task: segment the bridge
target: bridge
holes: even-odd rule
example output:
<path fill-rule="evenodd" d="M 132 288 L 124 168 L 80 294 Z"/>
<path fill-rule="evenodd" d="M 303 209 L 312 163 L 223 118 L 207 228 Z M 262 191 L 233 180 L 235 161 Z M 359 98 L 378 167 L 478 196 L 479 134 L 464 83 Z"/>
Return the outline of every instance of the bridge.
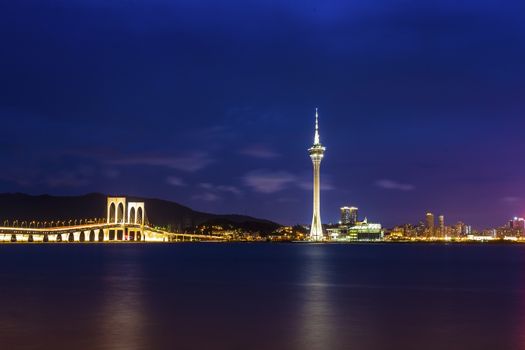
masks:
<path fill-rule="evenodd" d="M 21 225 L 17 220 L 9 227 L 5 222 L 0 228 L 0 243 L 112 243 L 135 242 L 139 243 L 160 242 L 207 241 L 221 241 L 226 238 L 219 236 L 205 235 L 171 232 L 151 225 L 147 222 L 144 202 L 127 202 L 126 197 L 107 197 L 107 217 L 105 221 L 99 220 L 85 220 L 83 224 L 70 220 L 67 225 L 65 221 L 54 226 L 50 224 L 39 225 L 35 224 L 28 226 L 24 221 Z"/>

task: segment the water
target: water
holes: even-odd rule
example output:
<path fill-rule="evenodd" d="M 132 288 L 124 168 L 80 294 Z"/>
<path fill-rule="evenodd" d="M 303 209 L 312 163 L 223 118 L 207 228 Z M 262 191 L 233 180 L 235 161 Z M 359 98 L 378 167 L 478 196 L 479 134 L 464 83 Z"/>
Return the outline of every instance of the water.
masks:
<path fill-rule="evenodd" d="M 0 245 L 0 349 L 228 349 L 492 349 L 525 349 L 525 245 L 418 245 L 412 244 L 356 245 L 261 244 L 83 245 L 7 245 Z"/>

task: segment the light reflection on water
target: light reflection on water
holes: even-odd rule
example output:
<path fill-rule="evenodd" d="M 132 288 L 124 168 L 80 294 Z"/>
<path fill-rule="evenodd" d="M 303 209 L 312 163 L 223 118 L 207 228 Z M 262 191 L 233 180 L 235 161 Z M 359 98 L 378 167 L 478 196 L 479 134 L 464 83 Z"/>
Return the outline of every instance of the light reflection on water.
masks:
<path fill-rule="evenodd" d="M 137 350 L 145 348 L 144 343 L 146 336 L 144 333 L 144 321 L 145 314 L 142 285 L 143 281 L 142 266 L 135 261 L 131 261 L 124 263 L 114 263 L 109 265 L 102 279 L 104 283 L 103 291 L 104 295 L 102 306 L 99 316 L 101 320 L 99 331 L 101 335 L 101 347 L 109 349 Z"/>
<path fill-rule="evenodd" d="M 309 245 L 304 253 L 305 257 L 305 263 L 301 274 L 304 281 L 302 285 L 301 308 L 301 312 L 298 319 L 300 323 L 298 338 L 298 344 L 300 349 L 311 350 L 324 349 L 328 349 L 332 348 L 331 343 L 333 340 L 333 308 L 328 289 L 330 284 L 328 280 L 325 259 L 326 250 L 319 245 Z"/>

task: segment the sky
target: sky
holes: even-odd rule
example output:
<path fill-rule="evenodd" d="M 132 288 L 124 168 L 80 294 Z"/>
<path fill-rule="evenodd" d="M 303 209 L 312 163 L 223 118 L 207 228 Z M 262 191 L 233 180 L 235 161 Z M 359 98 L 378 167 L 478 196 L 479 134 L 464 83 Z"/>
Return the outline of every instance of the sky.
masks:
<path fill-rule="evenodd" d="M 283 224 L 310 223 L 312 206 L 312 169 L 307 150 L 313 142 L 314 110 L 319 108 L 321 142 L 327 148 L 321 168 L 321 208 L 323 223 L 338 222 L 340 206 L 359 206 L 360 216 L 387 226 L 423 220 L 427 211 L 445 215 L 447 225 L 461 220 L 478 228 L 501 226 L 512 216 L 525 216 L 525 165 L 521 158 L 525 153 L 525 1 L 418 1 L 382 0 L 326 1 L 93 0 L 45 1 L 30 0 L 0 2 L 0 117 L 2 133 L 0 140 L 0 192 L 70 195 L 98 192 L 169 199 L 201 211 L 244 214 L 270 219 Z"/>

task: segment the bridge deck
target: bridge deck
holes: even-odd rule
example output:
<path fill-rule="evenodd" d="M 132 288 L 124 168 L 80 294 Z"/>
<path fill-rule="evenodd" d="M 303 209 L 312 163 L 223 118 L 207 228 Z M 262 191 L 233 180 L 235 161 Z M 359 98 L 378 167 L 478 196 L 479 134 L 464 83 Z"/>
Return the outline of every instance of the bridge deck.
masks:
<path fill-rule="evenodd" d="M 147 242 L 166 242 L 189 241 L 224 241 L 225 237 L 172 232 L 166 231 L 146 225 L 123 223 L 119 224 L 113 223 L 96 223 L 89 224 L 54 227 L 0 227 L 0 242 L 9 242 L 13 243 L 20 242 L 112 242 L 126 241 Z"/>

